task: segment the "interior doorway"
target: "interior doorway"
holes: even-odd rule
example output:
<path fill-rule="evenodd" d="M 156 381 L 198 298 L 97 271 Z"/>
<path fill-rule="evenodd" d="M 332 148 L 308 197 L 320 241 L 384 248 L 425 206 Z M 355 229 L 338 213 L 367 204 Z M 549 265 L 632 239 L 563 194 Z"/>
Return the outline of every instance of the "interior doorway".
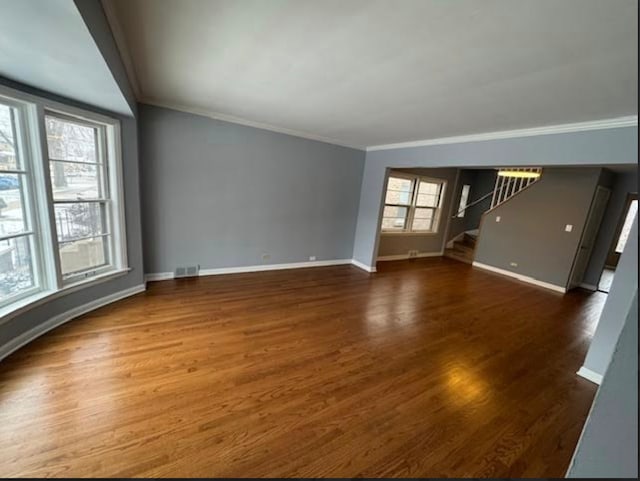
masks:
<path fill-rule="evenodd" d="M 626 204 L 618 224 L 614 238 L 609 250 L 605 264 L 605 267 L 601 275 L 598 286 L 598 291 L 609 293 L 614 275 L 619 262 L 620 256 L 626 244 L 633 221 L 637 214 L 638 208 L 638 197 L 636 193 L 627 195 Z"/>

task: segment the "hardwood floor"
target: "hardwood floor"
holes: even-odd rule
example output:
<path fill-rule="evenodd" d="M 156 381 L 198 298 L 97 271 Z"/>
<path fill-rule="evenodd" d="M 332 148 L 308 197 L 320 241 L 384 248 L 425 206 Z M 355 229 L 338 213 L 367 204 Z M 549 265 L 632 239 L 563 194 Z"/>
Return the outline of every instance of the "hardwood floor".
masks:
<path fill-rule="evenodd" d="M 307 476 L 378 476 L 563 477 L 597 387 L 575 374 L 584 358 L 606 295 L 599 293 L 572 292 L 564 296 L 442 258 L 379 263 L 379 273 L 371 275 L 349 266 L 217 276 L 149 284 L 149 291 L 83 316 L 38 339 L 0 363 L 0 476 Z"/>

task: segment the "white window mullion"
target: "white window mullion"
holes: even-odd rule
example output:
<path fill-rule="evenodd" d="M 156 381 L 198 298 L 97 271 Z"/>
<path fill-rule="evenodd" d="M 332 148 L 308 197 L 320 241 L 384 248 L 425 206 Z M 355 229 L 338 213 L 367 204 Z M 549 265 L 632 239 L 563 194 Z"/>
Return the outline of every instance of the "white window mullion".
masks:
<path fill-rule="evenodd" d="M 33 140 L 33 145 L 36 162 L 34 162 L 34 176 L 39 188 L 38 210 L 41 227 L 41 235 L 45 248 L 43 249 L 44 263 L 48 267 L 46 275 L 49 287 L 55 290 L 62 288 L 63 284 L 58 253 L 58 245 L 55 221 L 55 214 L 52 189 L 50 182 L 50 168 L 45 123 L 45 115 L 44 108 L 40 105 L 34 105 L 31 117 L 32 125 L 31 130 L 36 134 Z"/>

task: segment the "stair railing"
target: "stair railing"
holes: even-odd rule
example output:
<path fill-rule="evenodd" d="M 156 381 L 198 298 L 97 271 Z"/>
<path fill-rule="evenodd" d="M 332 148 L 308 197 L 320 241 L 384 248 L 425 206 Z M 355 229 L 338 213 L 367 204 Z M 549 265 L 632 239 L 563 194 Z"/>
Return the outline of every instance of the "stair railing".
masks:
<path fill-rule="evenodd" d="M 491 191 L 474 201 L 468 204 L 453 215 L 452 218 L 453 219 L 457 218 L 460 214 L 464 212 L 468 209 L 478 204 L 490 196 L 494 195 L 494 191 Z"/>

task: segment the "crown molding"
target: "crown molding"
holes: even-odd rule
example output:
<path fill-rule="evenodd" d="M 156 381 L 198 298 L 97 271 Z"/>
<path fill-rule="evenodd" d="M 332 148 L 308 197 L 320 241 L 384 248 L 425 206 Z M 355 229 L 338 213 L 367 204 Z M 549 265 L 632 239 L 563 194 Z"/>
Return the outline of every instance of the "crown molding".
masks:
<path fill-rule="evenodd" d="M 342 142 L 338 140 L 301 131 L 294 130 L 259 122 L 249 120 L 229 115 L 206 109 L 190 107 L 170 102 L 159 101 L 148 98 L 143 98 L 138 102 L 145 104 L 210 118 L 226 122 L 255 128 L 274 132 L 329 144 L 358 150 L 365 151 L 367 147 Z"/>
<path fill-rule="evenodd" d="M 108 22 L 118 50 L 126 71 L 127 76 L 135 97 L 139 99 L 141 95 L 141 91 L 133 60 L 125 37 L 124 32 L 115 9 L 114 2 L 107 0 L 101 0 L 102 7 Z"/>
<path fill-rule="evenodd" d="M 514 138 L 566 133 L 638 126 L 638 117 L 635 115 L 608 119 L 531 128 L 475 134 L 451 137 L 440 138 L 380 145 L 370 146 L 365 149 L 368 151 L 375 151 L 439 145 Z"/>

